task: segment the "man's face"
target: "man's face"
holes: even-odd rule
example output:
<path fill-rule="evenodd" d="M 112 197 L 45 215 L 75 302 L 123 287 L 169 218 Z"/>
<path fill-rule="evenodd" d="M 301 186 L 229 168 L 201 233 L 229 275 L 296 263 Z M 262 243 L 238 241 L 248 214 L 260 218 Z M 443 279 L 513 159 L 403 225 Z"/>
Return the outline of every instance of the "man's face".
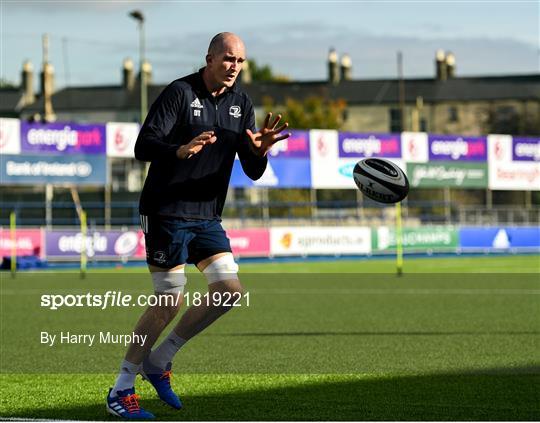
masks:
<path fill-rule="evenodd" d="M 230 37 L 225 41 L 223 51 L 215 54 L 209 54 L 207 57 L 207 67 L 215 83 L 220 86 L 224 86 L 230 88 L 235 82 L 242 68 L 245 58 L 245 49 L 241 40 L 234 37 Z"/>

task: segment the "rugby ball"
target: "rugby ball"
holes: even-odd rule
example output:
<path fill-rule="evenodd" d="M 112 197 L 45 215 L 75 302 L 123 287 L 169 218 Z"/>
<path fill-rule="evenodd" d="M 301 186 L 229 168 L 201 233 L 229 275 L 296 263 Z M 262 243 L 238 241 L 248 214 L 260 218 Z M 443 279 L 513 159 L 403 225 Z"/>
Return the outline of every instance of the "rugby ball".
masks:
<path fill-rule="evenodd" d="M 377 158 L 369 158 L 359 161 L 355 166 L 353 172 L 353 177 L 356 184 L 363 194 L 373 200 L 383 203 L 396 203 L 401 201 L 407 196 L 409 189 L 409 183 L 407 178 L 403 171 L 395 164 L 388 160 Z"/>

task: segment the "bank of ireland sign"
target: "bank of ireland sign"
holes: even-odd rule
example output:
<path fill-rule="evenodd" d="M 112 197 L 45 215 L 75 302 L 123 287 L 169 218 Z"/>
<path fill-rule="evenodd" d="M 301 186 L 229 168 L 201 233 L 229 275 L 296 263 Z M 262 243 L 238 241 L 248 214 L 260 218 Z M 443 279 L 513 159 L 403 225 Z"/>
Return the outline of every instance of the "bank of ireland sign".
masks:
<path fill-rule="evenodd" d="M 85 185 L 103 185 L 107 183 L 107 168 L 106 157 L 102 155 L 53 155 L 55 156 L 23 154 L 19 155 L 0 155 L 0 180 L 2 184 L 12 184 L 41 185 L 49 183 Z"/>
<path fill-rule="evenodd" d="M 309 135 L 308 131 L 296 130 L 290 130 L 292 136 L 275 144 L 268 153 L 268 163 L 264 173 L 258 180 L 254 181 L 247 177 L 241 167 L 239 159 L 235 161 L 231 175 L 230 184 L 233 187 L 260 187 L 293 188 L 298 187 L 307 188 L 311 187 L 311 176 Z"/>

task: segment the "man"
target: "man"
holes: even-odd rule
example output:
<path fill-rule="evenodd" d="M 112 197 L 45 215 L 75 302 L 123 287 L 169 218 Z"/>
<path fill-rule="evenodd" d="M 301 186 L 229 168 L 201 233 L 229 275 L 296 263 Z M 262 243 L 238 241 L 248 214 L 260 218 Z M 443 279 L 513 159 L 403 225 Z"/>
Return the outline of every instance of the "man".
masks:
<path fill-rule="evenodd" d="M 220 222 L 235 155 L 238 154 L 244 172 L 253 180 L 260 179 L 267 165 L 266 155 L 273 144 L 290 136 L 282 132 L 289 124 L 279 125 L 281 115 L 272 120 L 271 113 L 267 115 L 262 129 L 256 132 L 253 107 L 249 97 L 238 89 L 235 83 L 245 60 L 245 48 L 241 39 L 233 33 L 220 33 L 211 40 L 206 58 L 206 66 L 196 73 L 174 81 L 162 92 L 151 108 L 138 137 L 135 148 L 135 158 L 151 163 L 140 200 L 141 225 L 145 234 L 147 261 L 154 285 L 155 294 L 161 297 L 172 296 L 180 301 L 175 305 L 148 307 L 135 327 L 134 333 L 148 335 L 144 346 L 130 344 L 115 384 L 107 396 L 107 409 L 111 414 L 129 419 L 154 418 L 152 414 L 140 407 L 134 389 L 135 376 L 139 373 L 152 384 L 163 401 L 179 410 L 183 405 L 170 386 L 171 364 L 174 355 L 189 340 L 225 313 L 229 308 L 203 304 L 189 308 L 172 331 L 156 349 L 149 351 L 164 329 L 178 313 L 186 280 L 184 269 L 185 263 L 193 263 L 207 277 L 209 294 L 242 293 L 242 287 L 237 276 L 238 267 L 232 255 L 229 241 Z"/>

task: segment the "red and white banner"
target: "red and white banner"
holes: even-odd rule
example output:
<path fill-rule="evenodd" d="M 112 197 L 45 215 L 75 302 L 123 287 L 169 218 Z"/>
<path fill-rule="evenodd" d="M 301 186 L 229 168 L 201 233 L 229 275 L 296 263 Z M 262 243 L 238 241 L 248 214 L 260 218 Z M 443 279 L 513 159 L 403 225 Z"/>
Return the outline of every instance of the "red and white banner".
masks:
<path fill-rule="evenodd" d="M 311 169 L 312 187 L 317 189 L 334 188 L 347 188 L 354 189 L 356 186 L 352 177 L 352 170 L 358 159 L 354 158 L 348 158 L 340 159 L 339 154 L 338 131 L 332 130 L 311 130 L 310 135 Z"/>
<path fill-rule="evenodd" d="M 139 124 L 135 123 L 125 123 L 109 122 L 106 126 L 107 154 L 108 157 L 117 157 L 134 158 L 134 150 L 135 144 L 139 131 Z"/>
<path fill-rule="evenodd" d="M 540 162 L 534 161 L 514 160 L 513 153 L 513 137 L 509 135 L 490 135 L 487 137 L 488 145 L 488 158 L 489 188 L 493 190 L 540 190 Z"/>
<path fill-rule="evenodd" d="M 270 234 L 268 229 L 247 229 L 243 230 L 227 230 L 227 235 L 230 239 L 231 247 L 235 256 L 240 256 L 244 257 L 251 256 L 256 256 L 267 257 L 270 253 Z"/>
<path fill-rule="evenodd" d="M 401 135 L 402 153 L 402 157 L 405 162 L 418 163 L 427 163 L 429 159 L 428 138 L 428 134 L 424 132 L 403 132 Z"/>
<path fill-rule="evenodd" d="M 321 189 L 357 189 L 353 176 L 353 171 L 356 163 L 364 157 L 384 157 L 394 163 L 406 172 L 403 159 L 395 156 L 401 148 L 397 141 L 389 135 L 380 139 L 373 136 L 365 138 L 365 134 L 357 134 L 357 138 L 346 138 L 337 131 L 333 130 L 310 130 L 311 174 L 312 188 Z M 348 133 L 352 137 L 356 134 Z M 384 152 L 385 148 L 391 152 Z M 340 148 L 342 151 L 340 157 Z"/>
<path fill-rule="evenodd" d="M 43 238 L 42 229 L 19 229 L 15 231 L 15 244 L 16 250 L 15 252 L 17 256 L 30 255 L 36 255 L 42 258 L 44 257 Z M 0 228 L 0 257 L 9 257 L 12 255 L 13 241 L 11 237 L 11 231 L 8 229 L 4 229 Z"/>
<path fill-rule="evenodd" d="M 20 123 L 19 119 L 9 118 L 0 118 L 0 154 L 20 154 L 21 150 L 20 131 Z"/>

